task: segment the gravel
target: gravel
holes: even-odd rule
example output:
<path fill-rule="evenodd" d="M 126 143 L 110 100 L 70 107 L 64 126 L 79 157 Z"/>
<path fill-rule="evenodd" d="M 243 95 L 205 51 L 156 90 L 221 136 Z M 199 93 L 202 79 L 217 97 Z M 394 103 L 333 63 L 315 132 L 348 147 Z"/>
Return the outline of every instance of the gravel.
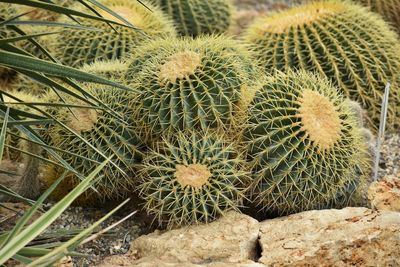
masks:
<path fill-rule="evenodd" d="M 73 257 L 72 259 L 74 266 L 82 267 L 95 265 L 101 262 L 106 256 L 113 255 L 123 254 L 128 252 L 131 241 L 143 234 L 146 234 L 152 231 L 149 223 L 147 217 L 140 213 L 134 215 L 108 232 L 89 242 L 79 247 L 76 251 L 90 256 L 86 257 Z M 69 207 L 52 225 L 48 230 L 57 229 L 64 229 L 68 230 L 80 228 L 81 229 L 89 227 L 109 212 L 112 208 L 106 208 Z M 127 208 L 122 209 L 110 217 L 110 218 L 100 225 L 99 229 L 103 229 L 119 221 L 135 210 L 129 208 L 130 204 L 126 204 Z M 49 208 L 54 204 L 46 204 L 45 208 Z"/>
<path fill-rule="evenodd" d="M 378 178 L 381 178 L 388 175 L 400 175 L 400 131 L 387 134 L 381 148 L 381 155 L 379 163 Z"/>

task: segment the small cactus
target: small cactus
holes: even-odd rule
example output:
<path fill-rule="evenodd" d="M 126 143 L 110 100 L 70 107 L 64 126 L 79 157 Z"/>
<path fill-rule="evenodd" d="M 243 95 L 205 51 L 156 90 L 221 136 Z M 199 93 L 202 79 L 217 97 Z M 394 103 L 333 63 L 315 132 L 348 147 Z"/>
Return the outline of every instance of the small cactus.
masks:
<path fill-rule="evenodd" d="M 359 102 L 367 111 L 367 125 L 377 131 L 379 123 L 382 99 L 386 83 L 390 82 L 392 86 L 388 114 L 388 127 L 393 127 L 400 124 L 400 95 L 399 91 L 400 81 L 400 62 L 399 45 L 396 35 L 380 17 L 363 7 L 346 1 L 327 0 L 325 1 L 315 2 L 300 6 L 269 16 L 258 19 L 248 30 L 245 38 L 251 45 L 255 56 L 267 72 L 271 72 L 275 69 L 286 71 L 290 69 L 299 69 L 317 72 L 326 76 L 347 96 L 353 100 Z"/>
<path fill-rule="evenodd" d="M 145 3 L 148 8 L 138 1 L 112 0 L 101 0 L 100 3 L 106 6 L 130 22 L 139 29 L 134 29 L 122 26 L 113 25 L 114 29 L 104 22 L 94 20 L 82 19 L 83 23 L 93 27 L 101 29 L 101 31 L 71 29 L 73 28 L 63 30 L 55 41 L 49 40 L 49 47 L 52 53 L 58 57 L 64 64 L 75 67 L 79 67 L 86 63 L 91 63 L 96 60 L 107 59 L 120 59 L 132 52 L 136 46 L 152 38 L 160 36 L 175 36 L 175 30 L 172 24 L 163 14 L 159 9 L 150 5 L 146 1 Z M 96 10 L 105 18 L 123 23 L 107 12 Z M 70 8 L 79 10 L 85 7 L 78 3 Z M 68 18 L 60 18 L 60 22 L 71 22 L 65 20 Z"/>
<path fill-rule="evenodd" d="M 151 129 L 151 134 L 155 136 L 166 131 L 176 131 L 195 128 L 205 129 L 210 128 L 226 129 L 232 123 L 242 91 L 251 83 L 250 79 L 256 70 L 246 51 L 229 38 L 218 36 L 205 36 L 194 39 L 166 39 L 156 40 L 141 47 L 136 50 L 125 80 L 139 92 L 139 101 L 141 105 L 140 114 Z"/>
<path fill-rule="evenodd" d="M 217 34 L 226 32 L 232 23 L 233 6 L 230 0 L 206 0 L 208 1 L 200 0 L 153 0 L 154 3 L 161 7 L 174 21 L 179 34 L 183 36 L 189 36 L 196 37 L 202 34 Z"/>
<path fill-rule="evenodd" d="M 366 166 L 369 161 L 367 150 L 367 145 L 349 102 L 339 95 L 334 87 L 325 79 L 306 72 L 295 73 L 290 71 L 286 74 L 279 72 L 273 77 L 268 79 L 256 94 L 248 109 L 248 121 L 244 134 L 244 138 L 247 149 L 248 157 L 251 162 L 253 177 L 253 198 L 258 205 L 266 210 L 280 214 L 289 214 L 315 208 L 327 203 L 338 203 L 337 198 L 351 198 L 348 188 L 360 184 L 359 175 L 360 167 Z M 367 173 L 367 168 L 361 170 Z"/>
<path fill-rule="evenodd" d="M 144 207 L 150 215 L 154 215 L 156 220 L 161 224 L 166 223 L 169 227 L 202 222 L 209 222 L 224 214 L 227 210 L 237 210 L 242 205 L 247 177 L 247 172 L 243 170 L 244 160 L 238 155 L 234 146 L 226 142 L 223 137 L 218 134 L 209 132 L 197 132 L 190 130 L 184 132 L 179 132 L 173 135 L 165 137 L 145 156 L 141 173 L 142 181 L 139 186 L 140 196 L 144 201 Z"/>

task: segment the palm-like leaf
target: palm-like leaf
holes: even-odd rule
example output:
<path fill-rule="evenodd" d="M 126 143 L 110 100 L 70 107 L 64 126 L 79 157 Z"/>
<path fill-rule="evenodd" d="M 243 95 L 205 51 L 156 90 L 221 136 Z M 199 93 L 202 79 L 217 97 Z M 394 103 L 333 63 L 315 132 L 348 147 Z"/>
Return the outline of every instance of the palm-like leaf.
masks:
<path fill-rule="evenodd" d="M 3 186 L 0 187 L 0 194 L 5 194 L 16 198 L 32 205 L 31 209 L 22 217 L 11 231 L 0 234 L 0 265 L 12 258 L 25 264 L 31 264 L 37 266 L 48 266 L 58 260 L 65 255 L 65 250 L 72 250 L 104 220 L 120 206 L 91 227 L 81 232 L 76 233 L 76 237 L 65 243 L 33 245 L 28 245 L 34 239 L 54 221 L 82 192 L 91 187 L 97 173 L 107 164 L 113 164 L 112 159 L 108 159 L 97 167 L 89 176 L 79 173 L 59 156 L 57 149 L 47 144 L 36 131 L 35 126 L 43 124 L 59 123 L 78 137 L 82 138 L 45 111 L 42 106 L 47 103 L 27 103 L 15 98 L 12 94 L 0 89 L 0 115 L 1 120 L 0 147 L 0 156 L 4 150 L 6 133 L 12 135 L 11 126 L 23 134 L 25 140 L 41 146 L 55 161 L 45 160 L 48 162 L 62 166 L 68 172 L 74 173 L 83 180 L 78 186 L 52 208 L 33 223 L 27 226 L 27 221 L 32 218 L 33 214 L 39 211 L 43 202 L 64 177 L 65 173 L 35 202 L 20 196 L 15 192 Z M 0 65 L 14 70 L 44 85 L 58 93 L 61 92 L 74 98 L 90 107 L 102 110 L 114 115 L 121 123 L 125 123 L 121 117 L 103 103 L 87 92 L 77 81 L 91 82 L 109 85 L 124 90 L 132 90 L 124 86 L 98 76 L 90 74 L 62 65 L 43 47 L 36 41 L 37 37 L 52 34 L 57 34 L 57 31 L 27 34 L 18 26 L 31 25 L 38 29 L 42 26 L 59 27 L 74 27 L 84 30 L 99 30 L 79 25 L 79 17 L 103 21 L 111 25 L 120 25 L 133 28 L 134 26 L 120 16 L 94 0 L 77 0 L 88 8 L 88 12 L 81 12 L 58 5 L 49 0 L 0 0 L 2 2 L 39 8 L 71 17 L 77 24 L 68 24 L 45 21 L 26 21 L 18 19 L 25 14 L 6 19 L 0 16 L 0 29 L 5 26 L 16 34 L 11 37 L 0 39 Z M 28 42 L 37 48 L 44 56 L 45 60 L 37 58 L 17 45 L 21 41 Z M 115 16 L 118 20 L 114 21 L 102 18 L 90 5 L 96 6 Z M 11 106 L 2 100 L 4 95 L 17 101 Z M 20 107 L 26 106 L 39 112 L 34 115 Z M 74 107 L 74 105 L 61 104 L 64 100 L 60 98 L 60 104 L 47 104 Z M 31 156 L 42 157 L 23 150 L 19 151 Z M 31 257 L 41 257 L 33 264 Z M 94 151 L 103 156 L 102 152 L 93 147 Z M 79 255 L 72 251 L 69 255 Z M 10 148 L 18 150 L 15 146 Z M 124 24 L 115 21 L 122 21 Z"/>

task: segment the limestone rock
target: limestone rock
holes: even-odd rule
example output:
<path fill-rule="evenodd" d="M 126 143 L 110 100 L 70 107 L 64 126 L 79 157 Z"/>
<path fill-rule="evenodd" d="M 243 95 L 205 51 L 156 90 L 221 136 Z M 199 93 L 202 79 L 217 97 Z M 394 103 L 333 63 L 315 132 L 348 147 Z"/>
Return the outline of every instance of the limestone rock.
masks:
<path fill-rule="evenodd" d="M 262 249 L 262 256 L 258 261 L 268 266 L 396 266 L 400 266 L 400 212 L 375 211 L 364 208 L 346 208 L 341 210 L 308 211 L 286 217 L 264 221 L 260 227 L 261 236 L 260 241 Z"/>
<path fill-rule="evenodd" d="M 226 216 L 214 222 L 207 224 L 189 226 L 164 232 L 156 231 L 148 235 L 142 236 L 132 242 L 129 254 L 125 256 L 113 257 L 106 259 L 102 266 L 202 266 L 217 267 L 221 266 L 255 267 L 260 265 L 250 260 L 256 259 L 256 249 L 259 231 L 259 225 L 258 221 L 248 216 L 234 212 L 228 212 Z"/>
<path fill-rule="evenodd" d="M 370 200 L 372 207 L 381 210 L 397 211 L 400 212 L 400 177 L 390 176 L 385 176 L 382 180 L 372 183 L 368 191 L 368 199 Z"/>
<path fill-rule="evenodd" d="M 224 217 L 217 221 L 207 224 L 185 227 L 169 231 L 162 233 L 158 231 L 148 235 L 140 237 L 133 241 L 130 251 L 136 258 L 140 258 L 152 256 L 161 259 L 169 259 L 180 262 L 190 262 L 195 264 L 202 263 L 209 261 L 217 261 L 238 262 L 249 259 L 255 258 L 256 242 L 258 238 L 259 226 L 257 220 L 245 215 L 234 212 L 230 212 Z"/>
<path fill-rule="evenodd" d="M 118 267 L 122 266 L 143 267 L 183 267 L 181 266 L 188 267 L 227 267 L 225 266 L 234 267 L 264 267 L 265 265 L 248 260 L 239 263 L 225 262 L 211 262 L 207 264 L 196 264 L 185 262 L 177 262 L 160 259 L 153 257 L 146 257 L 141 259 L 137 261 L 133 261 L 129 256 L 119 256 L 113 256 L 108 258 L 100 265 L 97 267 Z"/>
<path fill-rule="evenodd" d="M 101 266 L 106 267 L 128 266 L 145 267 L 225 267 L 310 266 L 400 266 L 400 213 L 389 211 L 376 211 L 365 208 L 346 208 L 341 210 L 331 210 L 309 211 L 260 223 L 248 216 L 232 212 L 225 217 L 207 225 L 190 226 L 165 232 L 157 231 L 151 234 L 140 237 L 132 242 L 130 252 L 126 255 L 112 256 L 105 260 Z M 258 242 L 261 247 L 261 259 L 256 258 Z"/>

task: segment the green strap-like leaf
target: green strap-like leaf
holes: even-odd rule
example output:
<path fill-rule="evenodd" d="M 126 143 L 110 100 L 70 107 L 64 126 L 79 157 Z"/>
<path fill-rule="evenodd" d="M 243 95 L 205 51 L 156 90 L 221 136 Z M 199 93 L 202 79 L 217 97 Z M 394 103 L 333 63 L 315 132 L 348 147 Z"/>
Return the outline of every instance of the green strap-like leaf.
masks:
<path fill-rule="evenodd" d="M 23 230 L 17 235 L 8 242 L 0 251 L 0 264 L 3 264 L 42 232 L 64 212 L 64 210 L 68 208 L 74 200 L 86 190 L 99 172 L 103 169 L 108 162 L 109 162 L 110 158 L 104 162 L 100 165 L 90 174 L 77 186 L 73 190 L 38 219 Z"/>
<path fill-rule="evenodd" d="M 9 109 L 8 107 L 5 113 L 0 134 L 0 162 L 1 164 L 3 154 L 4 152 L 5 141 L 6 135 L 7 126 L 9 115 Z"/>
<path fill-rule="evenodd" d="M 44 201 L 66 176 L 67 172 L 65 171 L 50 187 L 46 190 L 34 204 L 18 221 L 17 223 L 11 231 L 7 238 L 3 241 L 0 247 L 3 247 L 11 240 L 17 235 L 19 234 L 25 225 L 32 217 L 38 210 Z"/>
<path fill-rule="evenodd" d="M 55 34 L 58 32 L 49 32 L 47 33 L 43 33 L 28 35 L 21 36 L 17 37 L 9 38 L 0 39 L 0 45 L 2 44 L 16 42 L 21 40 L 25 40 L 30 38 L 43 36 L 48 35 Z"/>
<path fill-rule="evenodd" d="M 39 1 L 27 0 L 0 0 L 0 2 L 10 3 L 15 4 L 23 5 L 40 8 L 62 14 L 69 15 L 73 15 L 102 21 L 119 25 L 122 26 L 129 27 L 131 27 L 124 24 L 123 24 L 110 20 L 97 16 L 90 15 L 85 13 L 64 7 L 55 4 L 47 3 Z"/>
<path fill-rule="evenodd" d="M 130 200 L 129 198 L 122 203 L 107 214 L 88 228 L 84 230 L 73 238 L 62 245 L 56 248 L 51 252 L 27 265 L 27 267 L 40 266 L 47 266 L 59 260 L 62 256 L 63 252 L 68 250 L 68 248 L 72 246 L 76 246 L 82 239 L 83 238 L 88 235 L 97 227 L 114 213 L 118 210 Z M 47 261 L 51 260 L 51 262 Z"/>
<path fill-rule="evenodd" d="M 120 88 L 122 89 L 131 90 L 131 89 L 127 87 L 111 81 L 101 78 L 97 76 L 80 71 L 70 67 L 65 66 L 26 56 L 11 52 L 0 50 L 0 65 L 4 65 L 13 68 L 19 68 L 27 70 L 41 72 L 49 75 L 61 77 L 68 77 L 83 81 L 104 84 Z"/>

